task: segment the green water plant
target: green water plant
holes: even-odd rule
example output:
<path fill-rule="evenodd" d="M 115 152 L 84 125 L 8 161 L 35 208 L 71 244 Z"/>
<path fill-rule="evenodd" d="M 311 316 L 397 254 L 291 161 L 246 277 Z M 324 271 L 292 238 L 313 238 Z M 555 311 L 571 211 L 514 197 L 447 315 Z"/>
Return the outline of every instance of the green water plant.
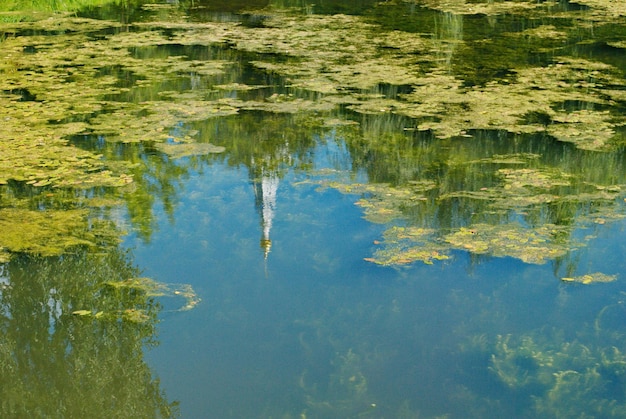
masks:
<path fill-rule="evenodd" d="M 600 272 L 596 272 L 583 275 L 570 277 L 562 277 L 561 280 L 567 283 L 578 283 L 586 285 L 590 284 L 599 283 L 606 283 L 615 281 L 617 279 L 617 275 L 608 275 Z"/>
<path fill-rule="evenodd" d="M 514 391 L 532 399 L 531 410 L 533 415 L 556 417 L 574 416 L 579 417 L 620 417 L 625 413 L 626 394 L 624 388 L 626 377 L 626 357 L 616 346 L 606 348 L 584 345 L 579 342 L 547 343 L 538 343 L 530 335 L 516 339 L 509 336 L 498 336 L 489 368 L 499 381 Z"/>
<path fill-rule="evenodd" d="M 101 250 L 117 244 L 119 239 L 119 234 L 111 224 L 101 219 L 88 219 L 88 209 L 38 211 L 19 208 L 1 208 L 0 213 L 0 228 L 3 233 L 0 239 L 0 260 L 7 262 L 12 254 L 23 253 L 28 253 L 41 256 L 56 256 L 86 248 L 94 250 L 99 249 Z"/>
<path fill-rule="evenodd" d="M 345 138 L 355 163 L 365 164 L 373 185 L 361 187 L 359 203 L 370 222 L 403 223 L 437 232 L 411 246 L 405 236 L 373 259 L 385 264 L 443 258 L 449 248 L 543 262 L 579 245 L 564 239 L 574 224 L 589 225 L 588 216 L 607 221 L 614 218 L 611 201 L 620 195 L 620 181 L 589 178 L 594 171 L 572 166 L 576 159 L 564 159 L 570 168 L 541 160 L 536 150 L 514 150 L 517 137 L 537 135 L 546 143 L 557 141 L 573 145 L 578 150 L 618 152 L 623 143 L 623 79 L 619 62 L 571 53 L 561 45 L 577 45 L 578 33 L 588 27 L 575 13 L 532 2 L 452 3 L 437 5 L 420 1 L 422 15 L 412 15 L 420 25 L 387 30 L 384 14 L 401 10 L 412 13 L 411 2 L 389 2 L 379 5 L 380 21 L 369 16 L 306 14 L 274 4 L 263 10 L 263 26 L 248 26 L 236 21 L 191 21 L 173 5 L 143 7 L 150 19 L 125 27 L 122 23 L 61 13 L 50 16 L 32 15 L 27 21 L 2 24 L 0 60 L 0 105 L 6 110 L 0 132 L 0 186 L 15 182 L 41 187 L 105 191 L 127 203 L 134 224 L 147 240 L 152 227 L 151 212 L 157 190 L 171 215 L 177 182 L 197 160 L 218 153 L 240 153 L 240 145 L 213 145 L 209 128 L 247 111 L 269 114 L 315 115 L 334 124 L 326 128 Z M 445 156 L 446 147 L 461 139 L 479 147 L 484 132 L 497 133 L 513 143 L 510 150 Z M 595 0 L 587 17 L 603 30 L 615 23 L 614 6 Z M 520 31 L 504 25 L 504 12 L 523 17 L 542 15 L 547 18 Z M 543 224 L 555 227 L 557 240 L 535 230 Z M 165 177 L 151 167 L 160 158 L 162 168 L 176 162 Z M 262 77 L 244 81 L 244 67 Z M 471 229 L 479 230 L 482 239 L 466 240 Z M 490 54 L 505 51 L 508 44 L 516 45 L 515 54 Z M 533 46 L 537 46 L 541 60 L 532 63 Z M 502 36 L 485 35 L 486 26 Z M 468 15 L 490 24 L 479 26 Z M 485 68 L 485 76 L 477 75 L 474 68 Z M 490 228 L 497 224 L 507 225 L 507 229 Z M 612 40 L 612 49 L 623 47 Z"/>
<path fill-rule="evenodd" d="M 156 281 L 154 279 L 141 277 L 127 279 L 122 281 L 112 281 L 104 283 L 118 292 L 131 293 L 139 292 L 149 298 L 153 297 L 180 298 L 185 302 L 179 308 L 173 311 L 186 311 L 194 308 L 200 302 L 199 298 L 193 289 L 189 284 L 168 284 Z"/>

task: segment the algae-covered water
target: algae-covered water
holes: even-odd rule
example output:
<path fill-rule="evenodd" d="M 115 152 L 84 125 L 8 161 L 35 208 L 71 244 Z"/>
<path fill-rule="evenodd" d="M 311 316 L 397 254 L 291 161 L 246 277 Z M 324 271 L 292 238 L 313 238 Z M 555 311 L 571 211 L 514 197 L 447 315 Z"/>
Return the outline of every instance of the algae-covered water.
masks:
<path fill-rule="evenodd" d="M 13 0 L 0 9 L 0 417 L 127 418 L 569 418 L 626 416 L 626 293 L 623 231 L 626 227 L 626 9 L 621 3 L 596 0 L 574 2 L 357 1 L 81 1 L 36 4 Z"/>

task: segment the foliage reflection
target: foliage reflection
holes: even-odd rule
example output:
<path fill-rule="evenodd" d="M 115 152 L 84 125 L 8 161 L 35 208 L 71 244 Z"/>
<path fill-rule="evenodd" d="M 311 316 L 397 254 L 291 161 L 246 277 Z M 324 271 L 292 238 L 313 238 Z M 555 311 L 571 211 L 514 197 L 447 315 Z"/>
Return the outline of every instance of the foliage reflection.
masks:
<path fill-rule="evenodd" d="M 120 293 L 105 284 L 115 281 L 122 281 L 137 275 L 137 269 L 130 265 L 129 255 L 119 251 L 98 255 L 82 252 L 56 257 L 41 258 L 24 255 L 16 257 L 1 267 L 0 316 L 0 329 L 2 336 L 0 360 L 2 402 L 0 406 L 2 417 L 50 416 L 77 417 L 135 417 L 140 418 L 171 417 L 176 415 L 176 407 L 168 402 L 143 358 L 144 346 L 154 344 L 155 326 L 158 305 L 141 291 Z M 141 310 L 145 315 L 139 323 L 129 314 Z M 93 316 L 80 315 L 84 311 L 94 312 Z"/>

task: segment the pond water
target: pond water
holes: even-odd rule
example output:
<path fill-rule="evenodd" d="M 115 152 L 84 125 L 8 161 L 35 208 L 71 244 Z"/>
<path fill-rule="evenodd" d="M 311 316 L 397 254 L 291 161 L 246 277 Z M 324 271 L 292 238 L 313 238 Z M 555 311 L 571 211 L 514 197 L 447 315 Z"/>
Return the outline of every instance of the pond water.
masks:
<path fill-rule="evenodd" d="M 626 186 L 626 11 L 609 1 L 537 2 L 325 1 L 177 1 L 151 3 L 140 1 L 80 7 L 70 13 L 0 11 L 0 305 L 0 412 L 2 417 L 359 418 L 625 417 L 626 413 L 626 299 L 625 272 Z"/>

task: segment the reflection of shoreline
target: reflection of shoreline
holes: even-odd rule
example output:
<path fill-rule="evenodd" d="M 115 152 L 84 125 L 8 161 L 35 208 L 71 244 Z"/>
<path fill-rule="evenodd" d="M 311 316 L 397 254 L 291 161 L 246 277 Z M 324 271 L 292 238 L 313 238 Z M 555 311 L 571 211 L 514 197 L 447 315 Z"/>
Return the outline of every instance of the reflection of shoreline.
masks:
<path fill-rule="evenodd" d="M 158 380 L 144 358 L 144 348 L 158 344 L 156 337 L 156 324 L 160 306 L 148 293 L 136 288 L 110 286 L 130 283 L 139 273 L 130 253 L 119 247 L 103 253 L 93 253 L 91 249 L 75 249 L 74 253 L 48 257 L 20 254 L 0 266 L 0 319 L 2 323 L 0 353 L 1 393 L 0 418 L 31 417 L 37 411 L 36 417 L 160 417 L 167 418 L 179 416 L 176 402 L 169 403 Z"/>

